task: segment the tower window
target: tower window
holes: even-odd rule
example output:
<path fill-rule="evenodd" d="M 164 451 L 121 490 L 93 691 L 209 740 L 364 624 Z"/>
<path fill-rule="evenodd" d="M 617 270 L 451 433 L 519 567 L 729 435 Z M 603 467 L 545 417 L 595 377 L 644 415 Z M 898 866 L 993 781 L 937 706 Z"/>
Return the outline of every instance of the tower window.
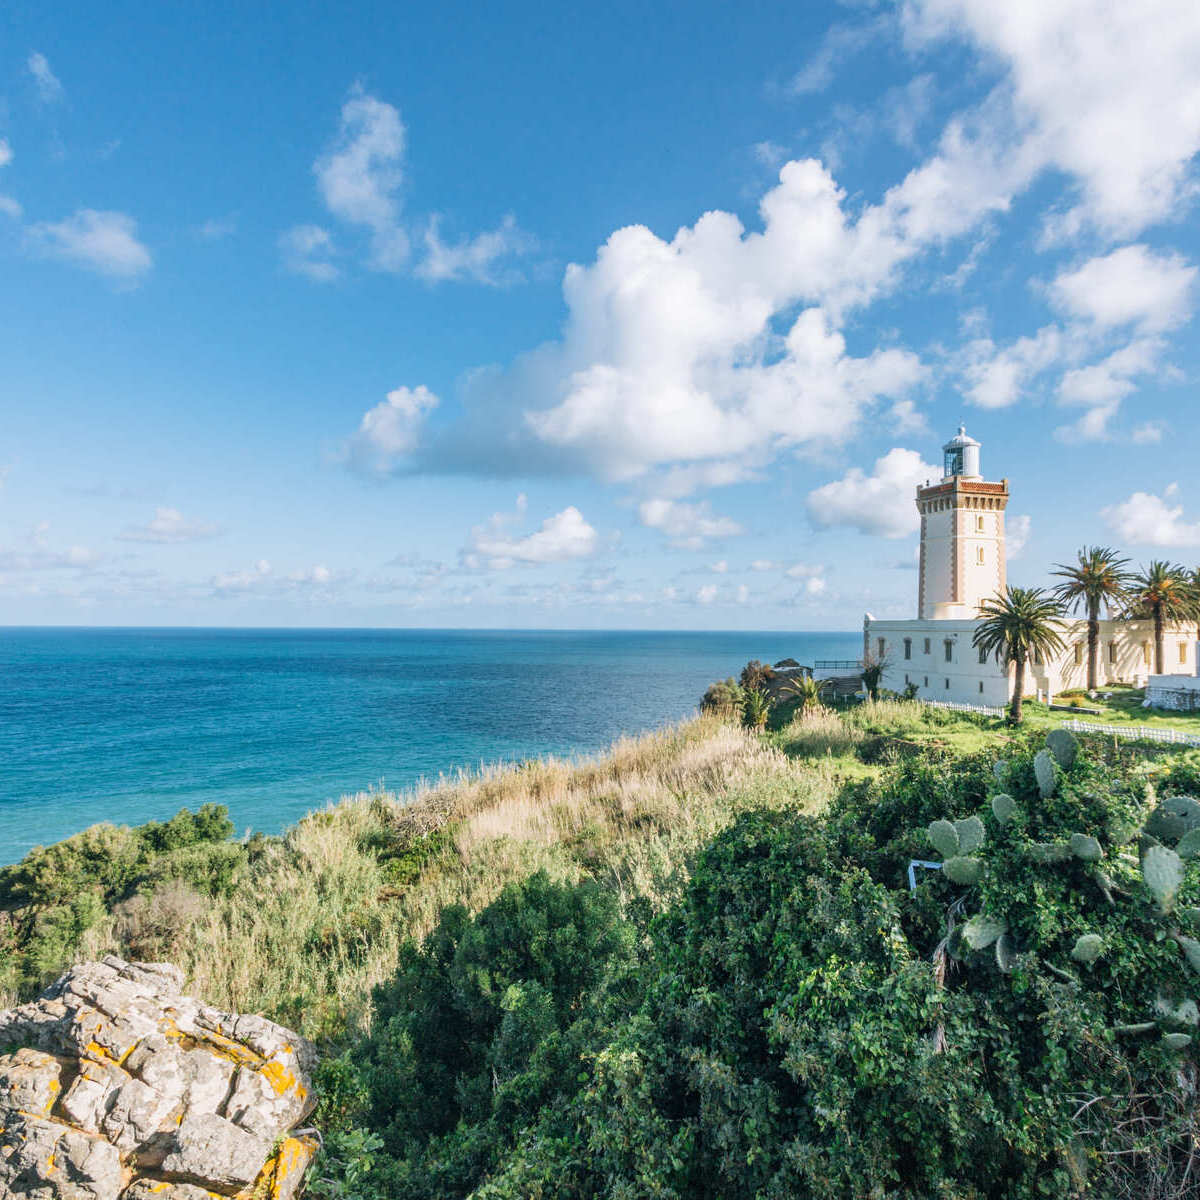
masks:
<path fill-rule="evenodd" d="M 944 657 L 946 662 L 953 662 L 953 640 L 947 639 L 944 643 Z"/>
<path fill-rule="evenodd" d="M 984 565 L 985 561 L 985 552 L 983 546 L 976 547 L 976 561 L 977 565 Z"/>
<path fill-rule="evenodd" d="M 981 533 L 985 531 L 985 520 L 984 515 L 980 514 L 976 516 L 976 531 Z"/>
<path fill-rule="evenodd" d="M 979 680 L 978 689 L 981 694 L 984 692 L 984 684 L 983 680 Z"/>
<path fill-rule="evenodd" d="M 1117 661 L 1117 649 L 1115 641 L 1110 641 L 1108 644 L 1108 658 L 1110 663 L 1115 664 Z"/>
<path fill-rule="evenodd" d="M 988 656 L 986 649 L 981 647 L 979 650 L 979 655 L 978 660 L 980 664 L 986 664 Z"/>
<path fill-rule="evenodd" d="M 886 647 L 886 639 L 880 636 L 877 640 L 877 657 L 881 660 L 885 657 Z"/>
<path fill-rule="evenodd" d="M 1149 665 L 1151 661 L 1150 643 L 1145 641 L 1142 645 L 1143 655 L 1143 661 L 1145 665 Z"/>
<path fill-rule="evenodd" d="M 927 689 L 929 685 L 929 677 L 925 675 L 924 680 L 924 685 Z"/>
<path fill-rule="evenodd" d="M 912 638 L 906 638 L 903 640 L 904 650 L 904 660 L 910 660 L 912 656 Z"/>
<path fill-rule="evenodd" d="M 950 681 L 947 677 L 944 681 L 945 686 L 945 690 L 949 690 L 950 686 Z"/>
<path fill-rule="evenodd" d="M 1187 662 L 1187 652 L 1186 643 L 1180 642 L 1178 648 L 1178 660 L 1181 665 Z"/>
<path fill-rule="evenodd" d="M 925 638 L 923 650 L 924 654 L 929 655 L 931 652 L 931 638 Z"/>
<path fill-rule="evenodd" d="M 1074 646 L 1074 657 L 1075 665 L 1081 665 L 1083 660 L 1083 643 L 1077 642 Z"/>

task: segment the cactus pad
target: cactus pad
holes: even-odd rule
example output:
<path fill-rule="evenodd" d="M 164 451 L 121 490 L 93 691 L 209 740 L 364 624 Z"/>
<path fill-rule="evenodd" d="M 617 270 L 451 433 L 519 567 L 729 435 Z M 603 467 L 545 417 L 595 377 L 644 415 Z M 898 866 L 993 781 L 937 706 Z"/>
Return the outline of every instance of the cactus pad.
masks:
<path fill-rule="evenodd" d="M 961 886 L 972 886 L 980 882 L 983 872 L 983 863 L 977 858 L 956 855 L 949 858 L 943 863 L 943 872 L 952 882 Z"/>
<path fill-rule="evenodd" d="M 1183 880 L 1184 870 L 1182 860 L 1173 850 L 1161 845 L 1156 845 L 1148 848 L 1142 860 L 1142 872 L 1145 883 L 1157 900 L 1162 911 L 1169 911 L 1173 905 L 1176 894 Z"/>
<path fill-rule="evenodd" d="M 1181 838 L 1176 847 L 1177 853 L 1185 859 L 1200 857 L 1200 826 L 1189 831 Z"/>
<path fill-rule="evenodd" d="M 985 827 L 977 815 L 972 816 L 953 822 L 958 838 L 958 853 L 962 855 L 969 854 L 978 849 L 983 845 L 986 835 Z"/>
<path fill-rule="evenodd" d="M 1043 799 L 1051 797 L 1055 792 L 1057 785 L 1057 777 L 1055 761 L 1052 755 L 1046 750 L 1040 750 L 1034 757 L 1034 770 L 1037 783 L 1040 794 Z"/>
<path fill-rule="evenodd" d="M 959 853 L 959 834 L 954 824 L 947 820 L 937 820 L 928 825 L 928 836 L 935 849 L 945 858 L 951 858 Z"/>
<path fill-rule="evenodd" d="M 1192 830 L 1200 827 L 1200 803 L 1191 797 L 1177 796 L 1162 801 L 1151 814 L 1145 825 L 1145 832 L 1159 840 L 1173 842 L 1179 840 Z"/>
<path fill-rule="evenodd" d="M 1071 858 L 1071 847 L 1066 843 L 1030 843 L 1026 848 L 1026 855 L 1033 862 L 1045 865 L 1065 862 Z"/>
<path fill-rule="evenodd" d="M 1200 1010 L 1192 999 L 1186 999 L 1178 1003 L 1161 995 L 1156 1000 L 1155 1009 L 1157 1016 L 1165 1022 L 1193 1027 L 1200 1023 Z"/>
<path fill-rule="evenodd" d="M 1007 974 L 1011 972 L 1015 965 L 1017 952 L 1015 942 L 1011 934 L 1006 931 L 999 936 L 995 943 L 995 954 L 997 966 L 1000 971 Z"/>
<path fill-rule="evenodd" d="M 1009 768 L 1007 762 L 1003 760 L 998 760 L 993 765 L 993 774 L 998 783 L 1004 783 L 1007 777 Z"/>
<path fill-rule="evenodd" d="M 1075 961 L 1089 965 L 1097 960 L 1104 953 L 1104 943 L 1102 938 L 1095 934 L 1085 934 L 1078 938 L 1070 955 Z"/>
<path fill-rule="evenodd" d="M 1076 833 L 1071 836 L 1069 843 L 1070 851 L 1075 857 L 1088 862 L 1097 862 L 1103 857 L 1102 847 L 1096 838 L 1080 833 Z"/>
<path fill-rule="evenodd" d="M 1051 731 L 1048 735 L 1046 741 L 1046 747 L 1058 763 L 1064 770 L 1068 770 L 1075 763 L 1079 750 L 1079 742 L 1069 730 L 1059 728 Z"/>
<path fill-rule="evenodd" d="M 1181 1033 L 1164 1033 L 1162 1037 L 1162 1043 L 1165 1049 L 1173 1052 L 1177 1052 L 1187 1048 L 1192 1043 L 1192 1038 L 1190 1035 Z"/>
<path fill-rule="evenodd" d="M 1176 939 L 1184 953 L 1186 960 L 1193 971 L 1200 973 L 1200 943 L 1194 939 L 1177 935 Z"/>
<path fill-rule="evenodd" d="M 992 797 L 991 804 L 993 814 L 999 823 L 1006 824 L 1012 817 L 1016 809 L 1016 803 L 1012 796 L 1006 793 L 999 793 Z"/>
<path fill-rule="evenodd" d="M 972 948 L 978 950 L 983 949 L 991 945 L 1007 932 L 1007 925 L 1005 921 L 981 914 L 977 914 L 968 920 L 963 927 L 962 934 L 963 940 Z"/>

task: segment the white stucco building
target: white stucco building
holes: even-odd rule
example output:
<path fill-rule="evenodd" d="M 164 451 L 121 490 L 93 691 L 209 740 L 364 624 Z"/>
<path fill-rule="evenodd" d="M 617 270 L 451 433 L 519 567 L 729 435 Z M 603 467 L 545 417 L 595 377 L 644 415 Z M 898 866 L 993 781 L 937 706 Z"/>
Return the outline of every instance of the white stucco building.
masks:
<path fill-rule="evenodd" d="M 1011 671 L 972 647 L 981 603 L 1003 592 L 1006 585 L 1005 512 L 1009 498 L 1008 480 L 986 481 L 981 472 L 981 446 L 960 427 L 957 435 L 944 446 L 944 476 L 917 488 L 915 501 L 921 518 L 917 618 L 912 620 L 879 620 L 868 614 L 864 621 L 864 659 L 884 660 L 887 666 L 882 686 L 899 692 L 912 682 L 924 699 L 1003 706 L 1011 696 Z M 1105 620 L 1100 623 L 1099 682 L 1145 685 L 1153 668 L 1153 632 L 1151 622 Z M 1087 622 L 1081 619 L 1067 621 L 1064 633 L 1067 649 L 1056 661 L 1030 663 L 1026 670 L 1027 694 L 1087 686 Z M 1197 674 L 1195 629 L 1170 628 L 1164 641 L 1164 670 L 1177 675 Z"/>

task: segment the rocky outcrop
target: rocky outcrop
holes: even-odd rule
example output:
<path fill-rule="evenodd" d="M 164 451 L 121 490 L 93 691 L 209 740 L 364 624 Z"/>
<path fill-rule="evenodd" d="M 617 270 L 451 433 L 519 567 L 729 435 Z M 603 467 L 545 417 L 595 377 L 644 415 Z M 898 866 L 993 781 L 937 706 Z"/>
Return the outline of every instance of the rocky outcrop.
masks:
<path fill-rule="evenodd" d="M 311 1110 L 312 1045 L 262 1016 L 227 1014 L 181 994 L 182 972 L 167 964 L 133 964 L 111 957 L 73 968 L 36 1001 L 0 1015 L 0 1200 L 293 1200 L 316 1147 L 314 1138 L 293 1132 Z"/>

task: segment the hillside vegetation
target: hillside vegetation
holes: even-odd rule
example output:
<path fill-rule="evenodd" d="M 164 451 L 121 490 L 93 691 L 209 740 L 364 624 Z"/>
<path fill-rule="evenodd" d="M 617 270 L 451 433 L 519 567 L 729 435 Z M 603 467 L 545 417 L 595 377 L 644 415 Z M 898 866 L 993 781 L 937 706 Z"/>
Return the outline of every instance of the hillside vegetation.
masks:
<path fill-rule="evenodd" d="M 218 809 L 131 831 L 99 826 L 0 872 L 0 969 L 10 996 L 30 994 L 69 960 L 108 952 L 180 962 L 197 994 L 230 1008 L 261 1011 L 317 1037 L 324 1047 L 319 1118 L 327 1143 L 310 1191 L 344 1200 L 393 1197 L 882 1197 L 1191 1196 L 1197 1184 L 1196 1027 L 1200 1019 L 1200 759 L 1192 752 L 1149 753 L 1100 741 L 1076 756 L 1070 739 L 1014 734 L 1000 724 L 891 701 L 774 718 L 760 735 L 713 716 L 618 746 L 596 761 L 544 762 L 441 783 L 414 796 L 363 795 L 311 815 L 281 838 L 232 842 Z M 947 860 L 945 871 L 921 870 L 910 893 L 910 860 Z"/>

